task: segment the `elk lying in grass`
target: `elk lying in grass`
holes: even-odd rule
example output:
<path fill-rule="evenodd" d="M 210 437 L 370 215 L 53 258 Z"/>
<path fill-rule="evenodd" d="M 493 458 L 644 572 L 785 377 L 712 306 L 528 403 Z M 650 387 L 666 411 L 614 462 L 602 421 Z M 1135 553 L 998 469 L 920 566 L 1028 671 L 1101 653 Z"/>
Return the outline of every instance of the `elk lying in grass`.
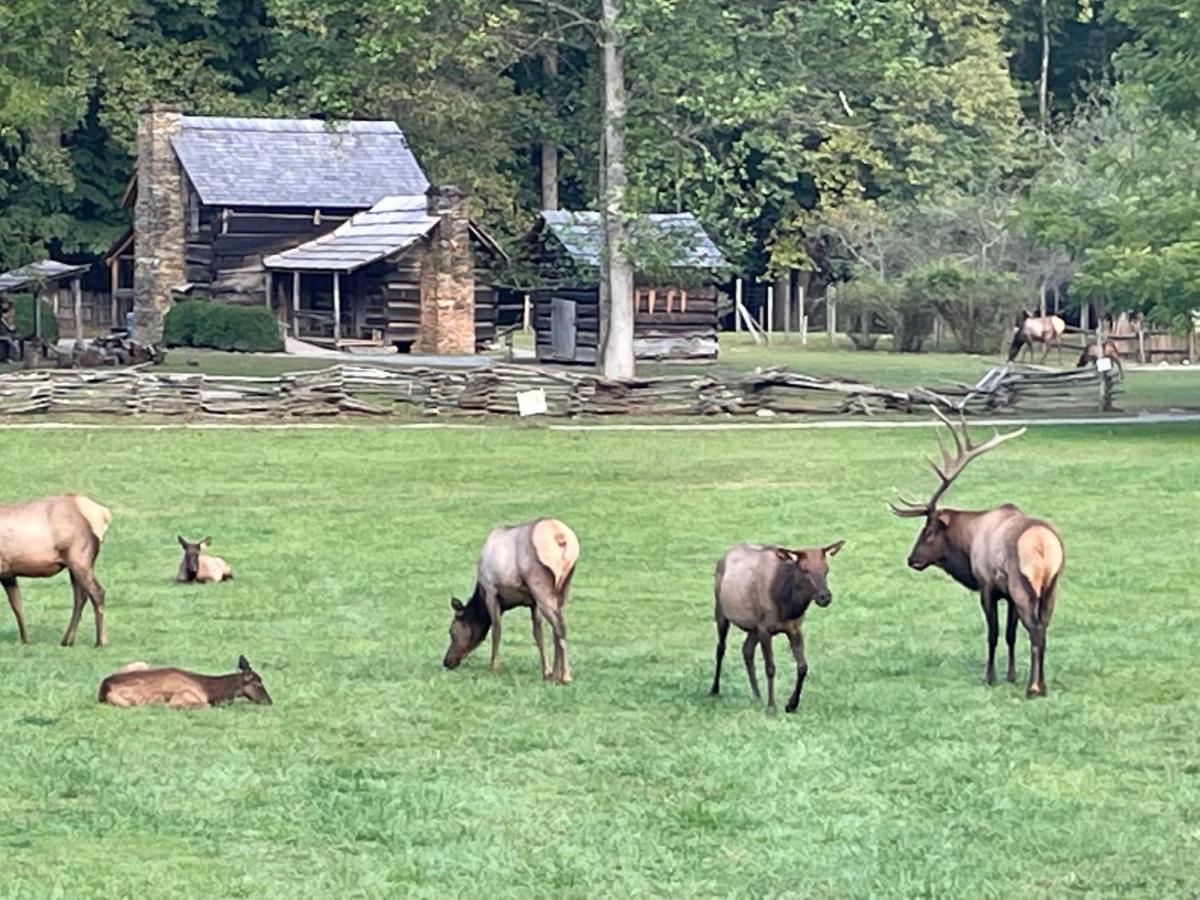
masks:
<path fill-rule="evenodd" d="M 1064 319 L 1054 315 L 1036 316 L 1029 312 L 1022 311 L 1015 327 L 1008 354 L 1008 361 L 1012 362 L 1017 358 L 1023 348 L 1027 349 L 1031 362 L 1033 355 L 1032 344 L 1039 343 L 1043 345 L 1042 363 L 1046 360 L 1051 346 L 1058 347 L 1058 356 L 1061 363 L 1062 349 L 1061 338 L 1067 328 Z"/>
<path fill-rule="evenodd" d="M 796 684 L 784 710 L 789 713 L 796 711 L 808 670 L 801 627 L 802 620 L 811 602 L 825 608 L 833 599 L 827 583 L 828 559 L 841 551 L 844 540 L 824 547 L 792 550 L 774 546 L 738 545 L 730 549 L 717 564 L 714 585 L 717 638 L 715 672 L 710 694 L 719 695 L 722 663 L 730 624 L 734 624 L 746 632 L 743 654 L 753 696 L 761 701 L 754 663 L 755 648 L 761 645 L 768 687 L 767 712 L 775 711 L 774 679 L 775 668 L 771 641 L 775 634 L 787 634 L 797 666 Z"/>
<path fill-rule="evenodd" d="M 456 598 L 450 599 L 454 615 L 449 629 L 450 645 L 442 662 L 447 669 L 453 669 L 484 640 L 490 629 L 492 637 L 491 670 L 498 671 L 502 612 L 524 605 L 531 609 L 533 638 L 537 645 L 544 677 L 565 684 L 571 682 L 571 671 L 567 657 L 566 629 L 563 612 L 580 549 L 578 540 L 572 530 L 558 519 L 544 518 L 520 525 L 493 529 L 485 541 L 478 561 L 476 586 L 468 603 L 464 605 Z M 554 669 L 547 665 L 542 632 L 543 619 L 551 625 L 554 644 Z"/>
<path fill-rule="evenodd" d="M 952 458 L 938 437 L 942 458 L 941 464 L 930 462 L 941 483 L 925 504 L 901 499 L 901 505 L 890 504 L 894 515 L 925 518 L 925 523 L 908 558 L 908 565 L 917 571 L 936 565 L 969 590 L 978 590 L 987 626 L 988 654 L 985 676 L 987 684 L 995 683 L 995 653 L 998 635 L 997 601 L 1008 600 L 1006 639 L 1008 647 L 1008 681 L 1016 681 L 1014 658 L 1017 618 L 1024 624 L 1031 640 L 1031 664 L 1026 696 L 1032 697 L 1046 694 L 1044 667 L 1046 632 L 1054 607 L 1057 586 L 1064 564 L 1064 549 L 1058 534 L 1049 523 L 1025 516 L 1016 506 L 1008 503 L 986 511 L 939 509 L 937 503 L 971 460 L 1024 433 L 1024 428 L 1004 434 L 997 434 L 981 444 L 972 443 L 964 420 L 958 430 L 939 410 L 933 410 L 949 429 L 957 451 Z"/>
<path fill-rule="evenodd" d="M 1095 342 L 1085 344 L 1077 361 L 1076 368 L 1083 368 L 1091 365 L 1101 358 L 1107 358 L 1111 360 L 1117 370 L 1119 377 L 1123 379 L 1123 369 L 1122 358 L 1118 348 L 1116 342 L 1110 339 L 1105 339 L 1099 347 Z"/>
<path fill-rule="evenodd" d="M 253 671 L 245 657 L 241 655 L 238 662 L 238 671 L 227 675 L 208 676 L 176 668 L 150 668 L 140 662 L 129 664 L 103 680 L 99 689 L 99 702 L 121 707 L 148 705 L 162 703 L 174 708 L 195 708 L 218 705 L 243 697 L 254 703 L 270 705 L 272 701 L 263 684 L 261 677 Z"/>
<path fill-rule="evenodd" d="M 72 494 L 45 498 L 17 505 L 0 506 L 0 580 L 16 619 L 21 643 L 29 642 L 18 583 L 20 577 L 40 578 L 53 576 L 67 568 L 74 593 L 74 605 L 70 622 L 61 642 L 63 646 L 72 646 L 84 605 L 89 599 L 94 611 L 97 647 L 106 645 L 104 618 L 105 591 L 94 575 L 94 564 L 111 520 L 111 511 L 82 495 Z"/>
<path fill-rule="evenodd" d="M 184 553 L 176 577 L 177 583 L 216 583 L 233 580 L 233 574 L 230 567 L 222 558 L 206 554 L 202 551 L 211 545 L 212 537 L 206 537 L 198 543 L 189 542 L 181 536 L 176 537 Z"/>

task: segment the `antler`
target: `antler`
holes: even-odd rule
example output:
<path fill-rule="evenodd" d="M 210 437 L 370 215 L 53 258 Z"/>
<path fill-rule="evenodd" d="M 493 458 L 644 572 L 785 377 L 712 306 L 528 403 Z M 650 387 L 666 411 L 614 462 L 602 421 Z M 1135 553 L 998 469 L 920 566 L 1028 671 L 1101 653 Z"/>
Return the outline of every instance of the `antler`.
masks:
<path fill-rule="evenodd" d="M 935 510 L 940 499 L 971 461 L 1006 441 L 1019 436 L 1026 431 L 1025 427 L 1003 434 L 996 431 L 992 437 L 980 444 L 972 444 L 965 419 L 960 411 L 960 424 L 957 429 L 952 421 L 936 407 L 931 407 L 932 411 L 946 426 L 954 442 L 956 452 L 953 458 L 945 447 L 939 432 L 935 432 L 941 456 L 941 465 L 929 459 L 930 466 L 939 477 L 940 484 L 927 503 L 919 503 L 903 497 L 899 498 L 901 505 L 889 503 L 892 512 L 899 517 L 926 517 Z"/>

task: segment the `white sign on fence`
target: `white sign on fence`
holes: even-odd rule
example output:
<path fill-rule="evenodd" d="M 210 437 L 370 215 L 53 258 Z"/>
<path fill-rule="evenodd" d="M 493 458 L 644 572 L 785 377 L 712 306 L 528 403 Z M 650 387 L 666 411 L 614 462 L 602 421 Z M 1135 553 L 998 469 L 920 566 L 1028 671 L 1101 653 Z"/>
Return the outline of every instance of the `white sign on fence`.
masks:
<path fill-rule="evenodd" d="M 1103 373 L 1111 371 L 1113 368 L 1113 363 L 1110 357 L 1101 357 L 1096 360 L 1096 365 L 1097 371 Z"/>
<path fill-rule="evenodd" d="M 548 412 L 545 390 L 540 388 L 532 390 L 518 392 L 516 396 L 518 404 L 519 415 L 523 417 L 527 416 L 544 414 Z"/>

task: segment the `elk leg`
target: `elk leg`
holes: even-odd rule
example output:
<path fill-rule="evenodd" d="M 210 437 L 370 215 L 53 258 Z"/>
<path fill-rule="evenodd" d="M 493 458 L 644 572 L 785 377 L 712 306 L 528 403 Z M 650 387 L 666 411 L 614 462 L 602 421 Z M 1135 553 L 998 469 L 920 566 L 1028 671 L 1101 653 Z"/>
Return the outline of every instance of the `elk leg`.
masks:
<path fill-rule="evenodd" d="M 29 640 L 23 612 L 23 607 L 16 577 L 3 577 L 0 582 L 4 589 L 17 622 L 19 639 L 22 644 L 28 644 Z"/>
<path fill-rule="evenodd" d="M 567 641 L 567 634 L 564 615 L 560 606 L 556 611 L 556 627 L 554 635 L 556 643 L 556 652 L 560 660 L 560 664 L 558 668 L 558 680 L 560 684 L 569 684 L 572 680 L 572 675 L 568 658 Z"/>
<path fill-rule="evenodd" d="M 1042 673 L 1042 666 L 1044 657 L 1045 629 L 1035 607 L 1036 601 L 1023 586 L 1013 592 L 1012 602 L 1016 605 L 1018 614 L 1030 637 L 1031 651 L 1030 671 L 1026 694 L 1030 698 L 1045 695 L 1046 689 Z"/>
<path fill-rule="evenodd" d="M 730 621 L 718 612 L 716 621 L 717 637 L 717 643 L 715 655 L 715 668 L 714 677 L 710 691 L 711 695 L 715 696 L 719 694 L 722 663 L 726 648 L 727 637 L 730 625 Z"/>
<path fill-rule="evenodd" d="M 984 589 L 981 593 L 980 599 L 982 611 L 986 621 L 988 649 L 985 677 L 986 684 L 991 685 L 995 683 L 995 655 L 998 638 L 998 618 L 997 603 L 990 590 Z"/>
<path fill-rule="evenodd" d="M 546 680 L 552 676 L 552 670 L 547 664 L 543 635 L 542 616 L 535 603 L 531 608 L 532 630 L 533 638 L 537 646 L 539 654 L 543 676 Z"/>
<path fill-rule="evenodd" d="M 797 665 L 797 677 L 793 692 L 785 708 L 785 712 L 792 713 L 798 708 L 804 683 L 808 670 L 804 649 L 804 642 L 802 633 L 797 628 L 794 632 L 789 630 L 788 635 L 793 655 Z"/>
<path fill-rule="evenodd" d="M 746 635 L 743 647 L 743 656 L 753 696 L 756 701 L 762 701 L 754 665 L 754 654 L 759 641 L 758 634 L 751 632 Z"/>
<path fill-rule="evenodd" d="M 70 580 L 72 585 L 74 606 L 68 626 L 61 641 L 61 646 L 68 647 L 73 646 L 77 629 L 87 597 L 86 593 L 79 579 L 74 572 L 70 572 Z"/>
<path fill-rule="evenodd" d="M 1006 640 L 1008 651 L 1008 664 L 1006 678 L 1010 683 L 1016 681 L 1015 650 L 1018 617 L 1015 604 L 1009 600 L 1006 629 Z"/>
<path fill-rule="evenodd" d="M 104 647 L 107 643 L 105 625 L 104 607 L 105 603 L 105 591 L 90 570 L 80 573 L 80 581 L 90 599 L 94 611 L 96 635 L 96 648 Z"/>
<path fill-rule="evenodd" d="M 490 669 L 493 674 L 498 674 L 498 662 L 501 638 L 501 618 L 502 612 L 498 595 L 492 590 L 485 590 L 483 594 L 484 605 L 489 615 L 492 641 L 492 649 L 490 663 Z"/>
<path fill-rule="evenodd" d="M 770 634 L 764 631 L 759 631 L 759 639 L 763 654 L 768 690 L 767 713 L 774 713 L 776 709 L 775 705 L 774 684 L 775 668 Z"/>

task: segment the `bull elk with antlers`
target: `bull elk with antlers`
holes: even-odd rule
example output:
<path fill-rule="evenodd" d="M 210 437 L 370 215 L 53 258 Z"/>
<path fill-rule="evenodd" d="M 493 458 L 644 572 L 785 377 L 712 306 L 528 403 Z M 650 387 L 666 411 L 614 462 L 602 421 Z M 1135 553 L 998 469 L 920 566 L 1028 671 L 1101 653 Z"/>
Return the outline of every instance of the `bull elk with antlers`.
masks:
<path fill-rule="evenodd" d="M 957 453 L 951 457 L 938 435 L 942 464 L 930 462 L 941 483 L 925 504 L 901 499 L 901 505 L 889 504 L 896 516 L 925 518 L 925 524 L 908 558 L 908 565 L 919 572 L 932 565 L 939 567 L 966 588 L 978 591 L 987 626 L 988 654 L 985 677 L 988 684 L 995 683 L 995 654 L 998 635 L 997 601 L 1008 600 L 1006 639 L 1008 648 L 1008 681 L 1016 681 L 1014 654 L 1018 617 L 1031 637 L 1031 661 L 1027 697 L 1046 695 L 1044 668 L 1046 632 L 1054 608 L 1056 589 L 1064 564 L 1064 547 L 1055 529 L 1046 522 L 1026 516 L 1013 504 L 1005 504 L 989 510 L 972 511 L 938 508 L 938 502 L 971 460 L 1024 433 L 1025 428 L 992 437 L 980 444 L 972 443 L 964 419 L 958 428 L 937 409 L 933 409 L 952 435 Z"/>

